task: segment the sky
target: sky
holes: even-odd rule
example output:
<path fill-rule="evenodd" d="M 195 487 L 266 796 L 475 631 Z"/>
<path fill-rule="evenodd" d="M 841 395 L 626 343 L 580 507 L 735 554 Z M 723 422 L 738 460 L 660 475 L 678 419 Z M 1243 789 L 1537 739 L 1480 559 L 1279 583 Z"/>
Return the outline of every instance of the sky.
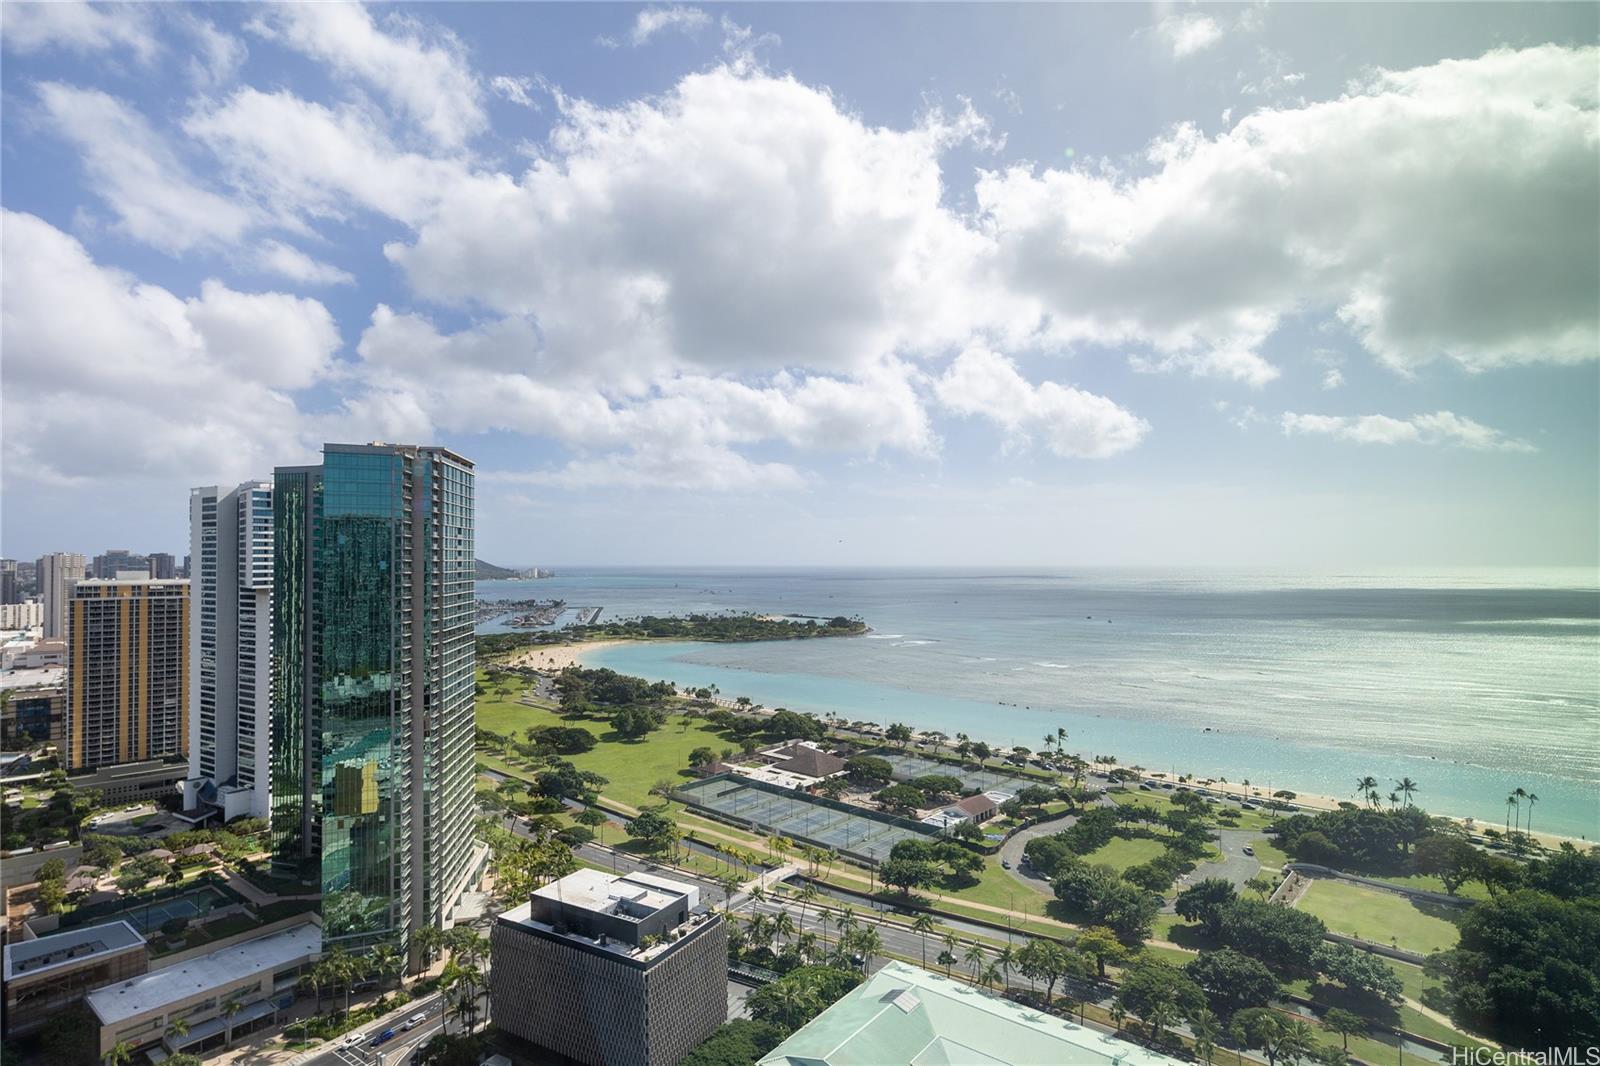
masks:
<path fill-rule="evenodd" d="M 0 11 L 0 445 L 0 553 L 185 550 L 189 487 L 261 476 L 314 458 L 324 440 L 441 443 L 476 461 L 478 555 L 506 565 L 1257 565 L 1309 567 L 1600 565 L 1600 11 L 1594 4 L 1242 5 L 784 4 L 107 5 L 6 3 Z"/>

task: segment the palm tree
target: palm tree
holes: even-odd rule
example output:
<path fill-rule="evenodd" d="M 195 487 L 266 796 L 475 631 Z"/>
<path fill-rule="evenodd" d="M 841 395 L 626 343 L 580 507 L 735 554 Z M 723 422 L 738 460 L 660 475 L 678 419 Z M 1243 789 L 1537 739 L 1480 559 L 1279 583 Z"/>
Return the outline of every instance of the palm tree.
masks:
<path fill-rule="evenodd" d="M 188 1034 L 190 1028 L 188 1023 L 185 1019 L 179 1018 L 170 1022 L 165 1031 L 169 1046 L 174 1038 L 180 1038 Z"/>
<path fill-rule="evenodd" d="M 1222 1032 L 1220 1024 L 1216 1016 L 1211 1010 L 1201 1007 L 1188 1019 L 1195 1050 L 1209 1066 L 1217 1041 Z"/>
<path fill-rule="evenodd" d="M 370 958 L 370 966 L 379 979 L 380 985 L 386 982 L 392 976 L 398 978 L 402 968 L 402 961 L 397 952 L 391 945 L 381 944 L 374 949 Z"/>
<path fill-rule="evenodd" d="M 861 957 L 861 969 L 864 974 L 868 971 L 872 960 L 882 949 L 882 940 L 876 929 L 864 928 L 854 932 L 854 946 L 857 952 Z"/>
<path fill-rule="evenodd" d="M 1396 784 L 1397 791 L 1404 797 L 1406 805 L 1411 807 L 1413 795 L 1420 790 L 1419 784 L 1412 780 L 1408 775 L 1399 780 Z"/>
<path fill-rule="evenodd" d="M 990 963 L 983 970 L 979 976 L 979 981 L 983 984 L 986 989 L 991 987 L 998 981 L 1002 979 L 1000 967 L 994 963 Z"/>
<path fill-rule="evenodd" d="M 1387 798 L 1392 810 L 1399 805 L 1401 798 L 1397 791 L 1392 791 Z"/>
<path fill-rule="evenodd" d="M 1517 828 L 1521 830 L 1520 817 L 1520 811 L 1521 801 L 1526 799 L 1529 794 L 1525 788 L 1518 786 L 1511 794 L 1516 800 L 1519 817 L 1517 821 Z"/>
<path fill-rule="evenodd" d="M 129 1041 L 121 1041 L 116 1044 L 106 1055 L 104 1060 L 107 1066 L 128 1066 L 131 1060 L 134 1047 Z"/>
<path fill-rule="evenodd" d="M 922 967 L 926 968 L 927 935 L 936 928 L 936 924 L 932 916 L 925 912 L 919 912 L 911 924 L 911 928 L 919 934 L 921 939 L 921 947 Z"/>
<path fill-rule="evenodd" d="M 233 1018 L 242 1010 L 243 1004 L 235 997 L 229 997 L 221 1006 L 221 1012 L 226 1020 L 225 1033 L 225 1047 L 231 1046 Z"/>
<path fill-rule="evenodd" d="M 435 957 L 443 946 L 444 938 L 444 931 L 436 926 L 423 926 L 412 936 L 417 950 L 421 957 L 429 962 Z"/>
<path fill-rule="evenodd" d="M 758 881 L 751 889 L 747 896 L 749 907 L 753 914 L 756 904 L 765 900 L 766 895 L 762 886 Z"/>
<path fill-rule="evenodd" d="M 1507 796 L 1506 802 L 1507 808 L 1506 832 L 1509 835 L 1511 831 L 1511 815 L 1513 807 L 1519 807 L 1519 801 L 1514 793 Z M 1520 817 L 1518 823 L 1520 828 Z"/>
<path fill-rule="evenodd" d="M 805 920 L 805 911 L 807 904 L 815 901 L 820 894 L 814 883 L 806 882 L 799 890 L 795 896 L 800 908 L 799 926 L 803 929 Z"/>
<path fill-rule="evenodd" d="M 963 953 L 963 962 L 969 966 L 971 973 L 970 983 L 976 983 L 976 978 L 979 967 L 987 961 L 987 956 L 982 947 L 975 942 Z"/>
<path fill-rule="evenodd" d="M 1531 833 L 1531 823 L 1533 807 L 1537 803 L 1539 798 L 1536 794 L 1529 792 L 1525 797 L 1529 806 L 1529 819 L 1525 831 Z"/>
<path fill-rule="evenodd" d="M 1017 961 L 1017 950 L 1009 944 L 998 952 L 996 961 L 1002 972 L 1005 986 L 1009 987 L 1009 970 Z"/>
<path fill-rule="evenodd" d="M 773 934 L 781 946 L 796 932 L 796 924 L 785 909 L 780 909 L 772 921 Z"/>
<path fill-rule="evenodd" d="M 1362 797 L 1369 807 L 1374 805 L 1374 797 L 1377 791 L 1377 782 L 1374 776 L 1367 775 L 1358 779 L 1355 792 Z"/>
<path fill-rule="evenodd" d="M 817 954 L 818 937 L 816 933 L 808 931 L 802 931 L 796 936 L 794 946 L 797 954 L 804 962 L 808 962 Z"/>

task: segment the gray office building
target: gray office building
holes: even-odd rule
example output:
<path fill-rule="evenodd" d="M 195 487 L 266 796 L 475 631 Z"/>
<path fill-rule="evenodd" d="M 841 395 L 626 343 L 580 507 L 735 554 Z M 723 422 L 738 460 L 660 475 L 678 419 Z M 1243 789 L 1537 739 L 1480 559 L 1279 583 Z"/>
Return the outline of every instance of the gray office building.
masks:
<path fill-rule="evenodd" d="M 190 583 L 189 775 L 183 790 L 186 811 L 214 809 L 226 820 L 247 816 L 266 818 L 269 813 L 269 735 L 271 606 L 273 547 L 271 482 L 257 479 L 232 488 L 211 485 L 190 490 L 191 557 L 200 561 Z M 161 559 L 170 571 L 172 555 L 151 555 L 152 573 Z"/>
<path fill-rule="evenodd" d="M 404 948 L 419 927 L 444 925 L 471 872 L 475 712 L 474 476 L 471 462 L 442 448 L 384 444 L 326 445 L 321 466 L 277 468 L 273 484 L 274 536 L 271 660 L 271 832 L 274 869 L 321 890 L 327 946 L 361 950 L 383 942 Z"/>
<path fill-rule="evenodd" d="M 700 906 L 696 886 L 646 873 L 616 875 L 585 868 L 537 890 L 528 903 L 500 914 L 491 932 L 490 1009 L 498 1028 L 541 1049 L 590 1066 L 674 1066 L 727 1018 L 727 930 L 722 916 Z"/>
<path fill-rule="evenodd" d="M 18 604 L 22 602 L 21 592 L 17 562 L 11 559 L 0 559 L 0 605 Z"/>
<path fill-rule="evenodd" d="M 85 579 L 85 556 L 75 553 L 50 553 L 38 559 L 36 566 L 36 579 L 44 609 L 43 634 L 44 638 L 63 638 L 66 634 L 69 606 L 75 584 Z"/>
<path fill-rule="evenodd" d="M 154 579 L 172 579 L 178 576 L 175 557 L 170 553 L 158 553 L 148 555 L 148 567 L 150 576 Z"/>

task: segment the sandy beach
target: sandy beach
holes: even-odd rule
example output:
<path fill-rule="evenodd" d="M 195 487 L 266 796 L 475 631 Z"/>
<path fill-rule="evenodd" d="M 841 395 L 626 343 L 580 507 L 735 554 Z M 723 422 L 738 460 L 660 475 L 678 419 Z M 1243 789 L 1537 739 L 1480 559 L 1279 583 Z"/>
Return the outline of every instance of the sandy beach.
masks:
<path fill-rule="evenodd" d="M 507 660 L 507 665 L 533 668 L 544 671 L 557 672 L 569 666 L 581 665 L 588 654 L 612 647 L 647 642 L 638 640 L 612 639 L 530 647 Z M 1269 799 L 1271 794 L 1267 787 L 1254 782 L 1247 786 L 1241 781 L 1222 782 L 1216 778 L 1203 785 L 1204 779 L 1197 774 L 1188 781 L 1189 785 L 1261 803 Z M 1342 802 L 1361 802 L 1352 796 L 1342 798 L 1303 792 L 1279 782 L 1273 782 L 1272 792 L 1288 787 L 1297 794 L 1292 802 L 1299 809 L 1336 810 Z M 1571 838 L 1537 831 L 1531 835 L 1547 847 L 1554 847 Z M 1496 827 L 1493 823 L 1456 817 L 1452 820 L 1464 823 L 1479 831 Z M 1171 775 L 1146 771 L 1142 777 L 1153 782 L 1176 781 Z M 724 697 L 714 702 L 730 707 L 734 706 L 733 700 Z M 758 706 L 755 713 L 771 713 L 771 709 Z M 954 745 L 947 741 L 942 746 L 947 750 L 953 750 Z M 882 743 L 881 734 L 870 739 Z"/>
<path fill-rule="evenodd" d="M 624 640 L 600 640 L 567 644 L 535 646 L 518 653 L 506 661 L 507 665 L 553 671 L 560 671 L 570 666 L 581 665 L 583 656 L 605 648 L 633 642 Z"/>

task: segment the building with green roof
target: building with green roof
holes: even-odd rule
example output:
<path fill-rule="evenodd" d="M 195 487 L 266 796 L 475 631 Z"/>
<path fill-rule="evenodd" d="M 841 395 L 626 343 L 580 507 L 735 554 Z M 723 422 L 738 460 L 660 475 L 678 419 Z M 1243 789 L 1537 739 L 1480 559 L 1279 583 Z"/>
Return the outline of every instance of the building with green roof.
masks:
<path fill-rule="evenodd" d="M 759 1066 L 1103 1066 L 1178 1066 L 1179 1061 L 1094 1029 L 1029 1008 L 960 981 L 893 960 L 761 1059 Z"/>

